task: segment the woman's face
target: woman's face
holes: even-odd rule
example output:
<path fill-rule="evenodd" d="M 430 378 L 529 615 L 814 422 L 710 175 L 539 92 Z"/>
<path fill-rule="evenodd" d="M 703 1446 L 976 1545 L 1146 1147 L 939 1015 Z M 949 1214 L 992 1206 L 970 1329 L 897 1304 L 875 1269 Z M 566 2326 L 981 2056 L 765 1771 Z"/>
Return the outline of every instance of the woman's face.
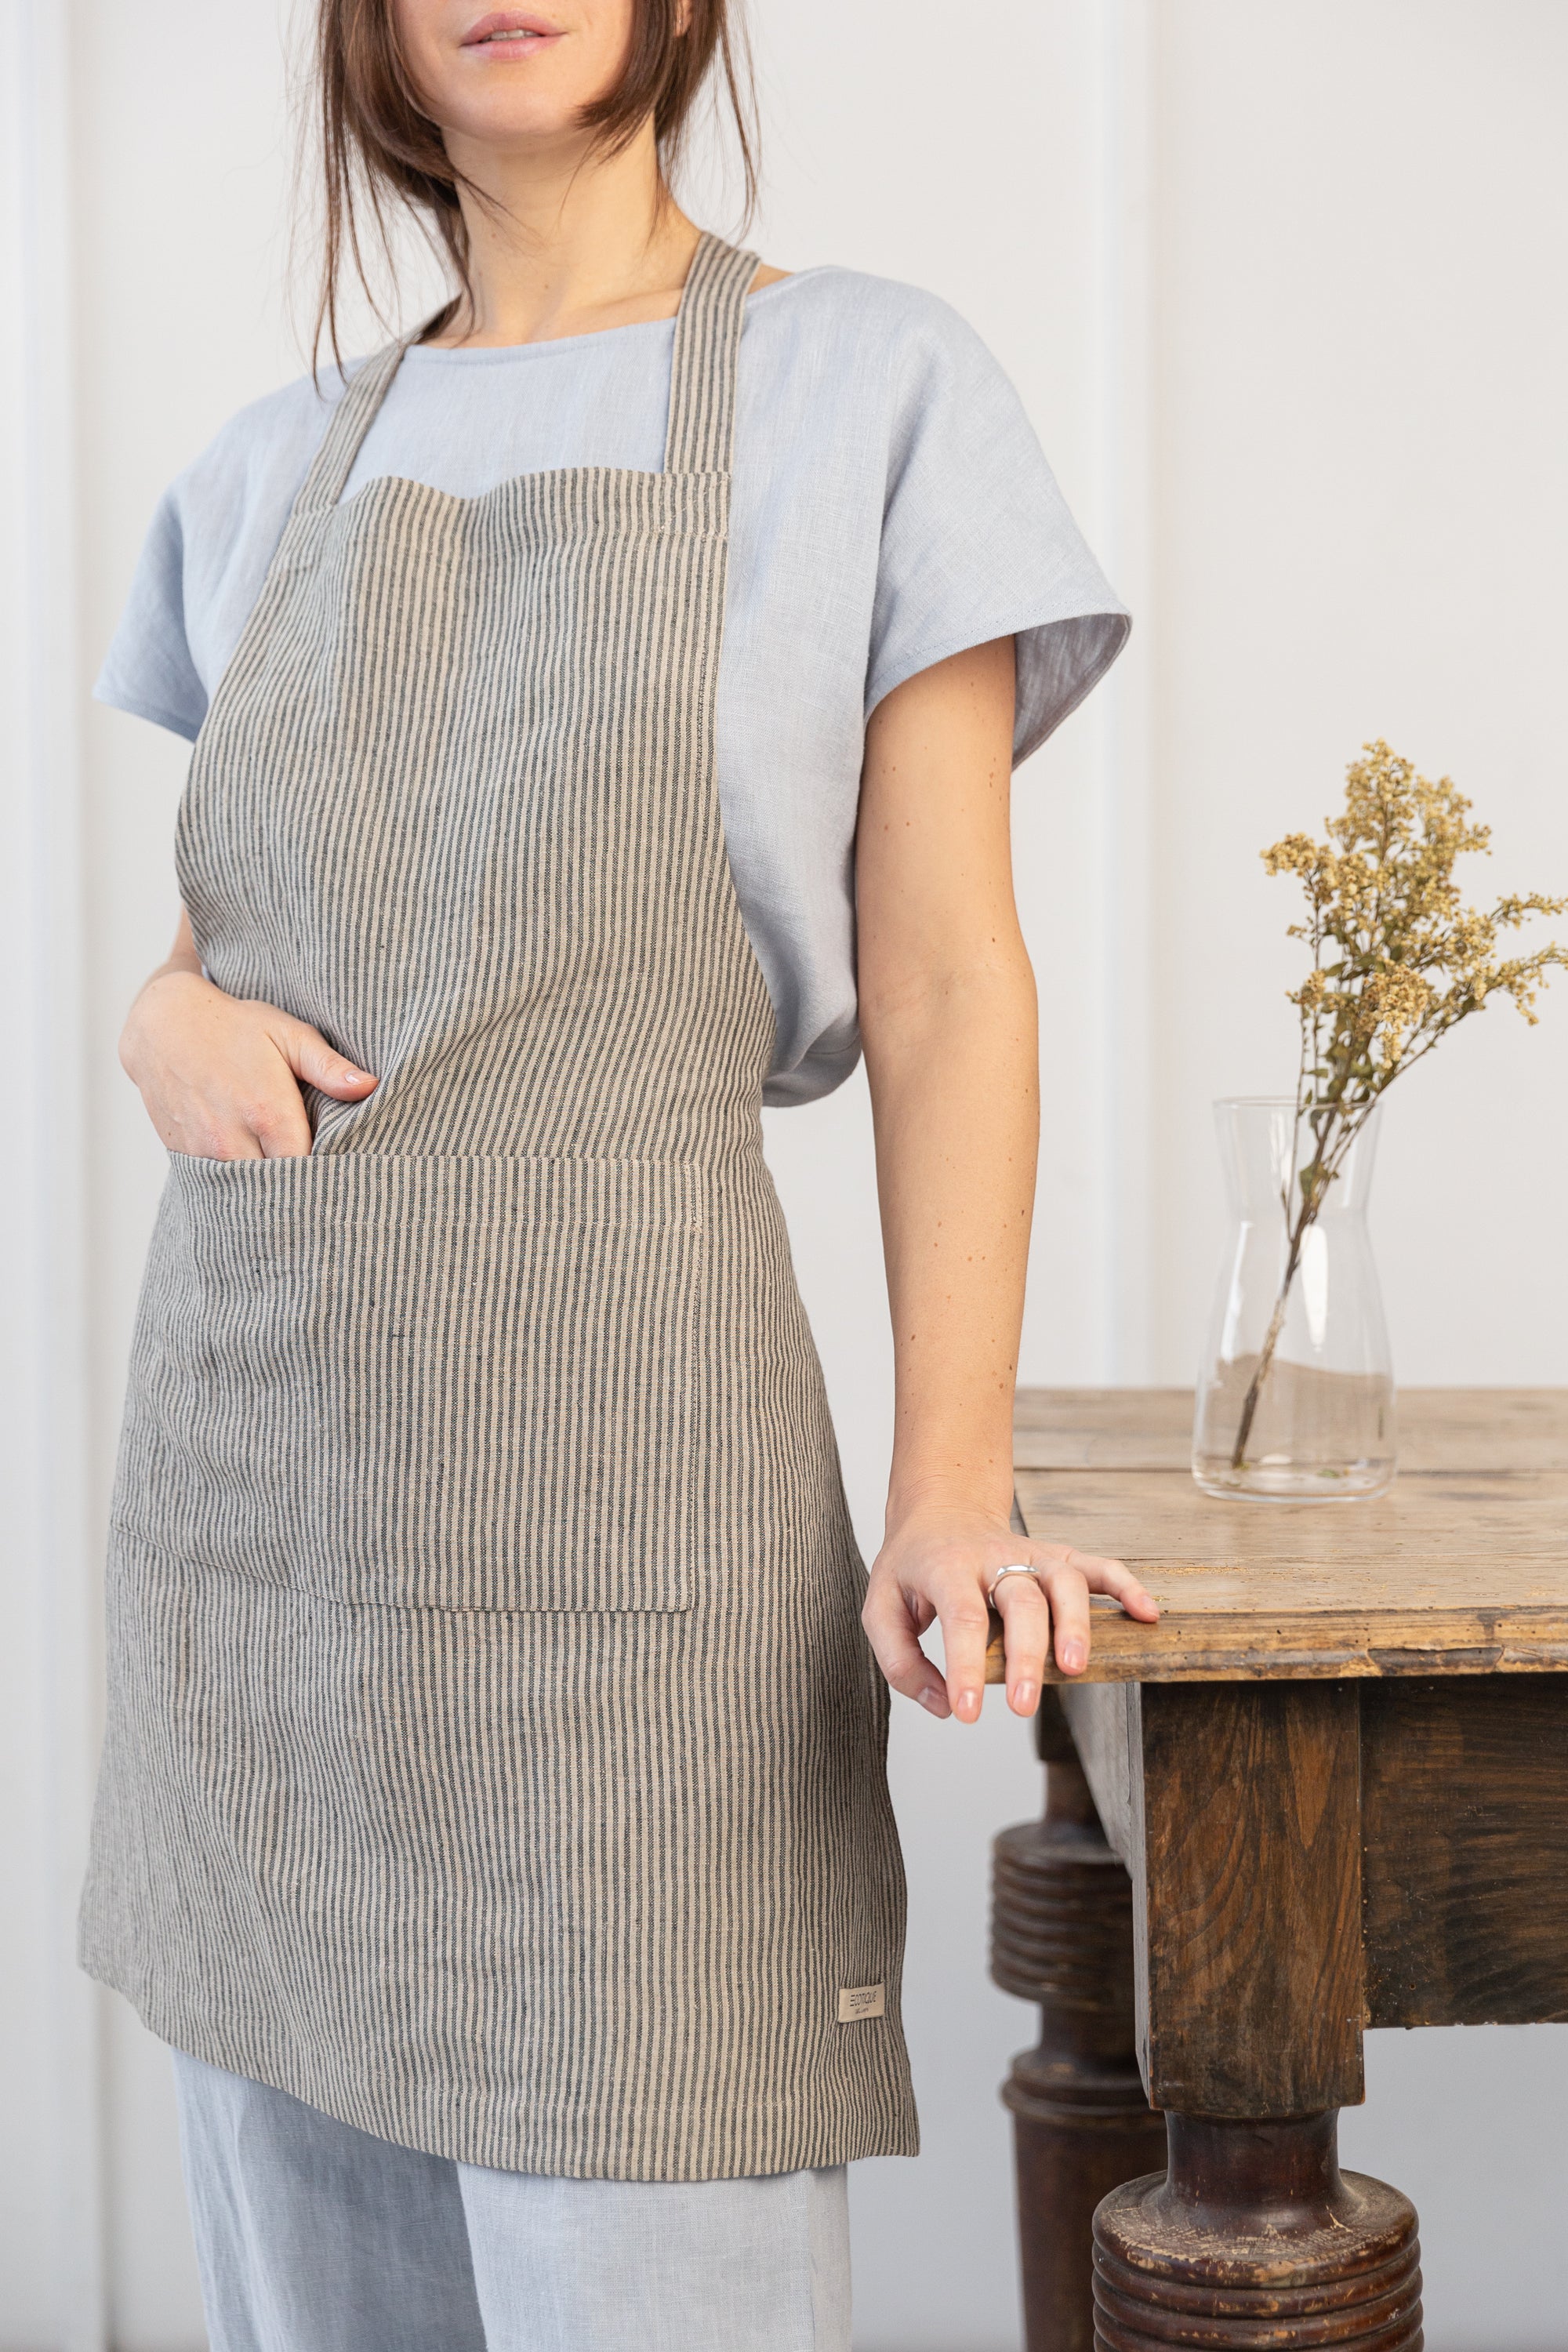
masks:
<path fill-rule="evenodd" d="M 450 138 L 496 147 L 552 141 L 580 130 L 582 110 L 612 88 L 623 66 L 632 34 L 634 0 L 547 0 L 543 7 L 486 9 L 480 0 L 392 0 L 404 56 L 426 112 Z"/>

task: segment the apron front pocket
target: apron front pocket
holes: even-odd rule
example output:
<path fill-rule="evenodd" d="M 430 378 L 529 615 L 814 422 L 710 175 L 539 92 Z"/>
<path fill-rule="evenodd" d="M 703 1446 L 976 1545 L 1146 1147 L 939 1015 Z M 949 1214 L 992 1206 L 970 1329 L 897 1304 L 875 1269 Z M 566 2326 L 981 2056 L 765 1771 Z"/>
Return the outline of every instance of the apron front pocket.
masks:
<path fill-rule="evenodd" d="M 494 1610 L 677 1610 L 691 1605 L 693 1556 L 700 1546 L 709 1247 L 708 1179 L 689 1163 L 577 1159 L 395 1157 L 348 1151 L 273 1161 L 173 1159 L 138 1318 L 115 1517 L 130 1532 L 189 1559 L 353 1602 Z"/>

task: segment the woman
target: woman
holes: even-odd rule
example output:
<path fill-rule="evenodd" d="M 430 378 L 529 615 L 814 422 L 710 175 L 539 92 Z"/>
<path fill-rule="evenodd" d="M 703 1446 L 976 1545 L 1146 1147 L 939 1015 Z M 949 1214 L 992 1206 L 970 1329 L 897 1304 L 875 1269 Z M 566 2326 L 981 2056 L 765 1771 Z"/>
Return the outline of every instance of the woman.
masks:
<path fill-rule="evenodd" d="M 110 1720 L 84 1916 L 84 1959 L 174 2046 L 186 2165 L 215 2347 L 846 2347 L 845 2162 L 916 2145 L 898 2009 L 903 1885 L 883 1773 L 887 1683 L 942 1717 L 979 1715 L 989 1595 L 1005 1622 L 1009 1703 L 1032 1712 L 1049 1646 L 1067 1673 L 1086 1662 L 1090 1590 L 1152 1613 L 1125 1569 L 1010 1534 L 1010 1408 L 1036 1154 L 1036 1023 L 1008 876 L 1008 771 L 1095 682 L 1125 631 L 1006 387 L 970 334 L 927 297 L 834 269 L 788 276 L 696 231 L 669 196 L 666 166 L 710 65 L 731 55 L 721 0 L 562 0 L 545 15 L 479 14 L 472 0 L 325 0 L 321 38 L 331 310 L 357 169 L 435 223 L 458 291 L 419 337 L 244 411 L 164 500 L 99 692 L 196 739 L 179 826 L 180 935 L 129 1016 L 121 1055 L 172 1157 L 140 1312 L 113 1518 Z M 760 1146 L 760 1104 L 820 1096 L 853 1067 L 859 1034 L 871 1078 L 898 1364 L 897 1436 L 884 1546 L 866 1585 L 849 1529 L 820 1379 Z M 945 1676 L 917 1638 L 941 1618 Z"/>

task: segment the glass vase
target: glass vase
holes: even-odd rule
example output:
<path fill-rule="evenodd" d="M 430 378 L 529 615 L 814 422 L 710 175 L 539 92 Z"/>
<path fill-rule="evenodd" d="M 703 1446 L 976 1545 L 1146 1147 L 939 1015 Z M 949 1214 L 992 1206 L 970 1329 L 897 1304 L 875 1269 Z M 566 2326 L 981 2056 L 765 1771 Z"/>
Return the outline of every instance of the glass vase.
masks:
<path fill-rule="evenodd" d="M 1391 1485 L 1396 1467 L 1395 1395 L 1387 1331 L 1366 1221 L 1380 1112 L 1376 1107 L 1352 1143 L 1314 1217 L 1291 1242 L 1300 1220 L 1301 1170 L 1312 1162 L 1315 1139 L 1290 1098 L 1232 1098 L 1215 1105 L 1232 1217 L 1196 1397 L 1192 1469 L 1199 1486 L 1212 1495 L 1294 1500 L 1346 1500 L 1379 1495 Z"/>

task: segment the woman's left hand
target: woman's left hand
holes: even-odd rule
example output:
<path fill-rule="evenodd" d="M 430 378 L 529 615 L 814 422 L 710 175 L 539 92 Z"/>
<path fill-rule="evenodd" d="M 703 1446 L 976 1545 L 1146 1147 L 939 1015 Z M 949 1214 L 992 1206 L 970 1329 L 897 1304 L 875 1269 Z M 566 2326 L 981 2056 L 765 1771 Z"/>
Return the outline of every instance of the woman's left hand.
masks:
<path fill-rule="evenodd" d="M 1028 1564 L 1035 1576 L 1006 1576 L 995 1586 L 994 1604 L 1004 1624 L 1008 1703 L 1016 1713 L 1028 1717 L 1037 1706 L 1047 1657 L 1067 1675 L 1081 1674 L 1090 1654 L 1090 1593 L 1114 1596 L 1128 1615 L 1150 1623 L 1158 1618 L 1158 1607 L 1125 1564 L 1061 1545 L 1029 1540 L 987 1513 L 952 1505 L 923 1505 L 891 1525 L 871 1572 L 861 1620 L 885 1677 L 893 1689 L 926 1706 L 934 1716 L 973 1722 L 981 1714 L 989 1627 L 988 1595 L 1000 1568 Z M 919 1636 L 934 1622 L 941 1622 L 946 1664 L 946 1680 L 922 1652 Z"/>

